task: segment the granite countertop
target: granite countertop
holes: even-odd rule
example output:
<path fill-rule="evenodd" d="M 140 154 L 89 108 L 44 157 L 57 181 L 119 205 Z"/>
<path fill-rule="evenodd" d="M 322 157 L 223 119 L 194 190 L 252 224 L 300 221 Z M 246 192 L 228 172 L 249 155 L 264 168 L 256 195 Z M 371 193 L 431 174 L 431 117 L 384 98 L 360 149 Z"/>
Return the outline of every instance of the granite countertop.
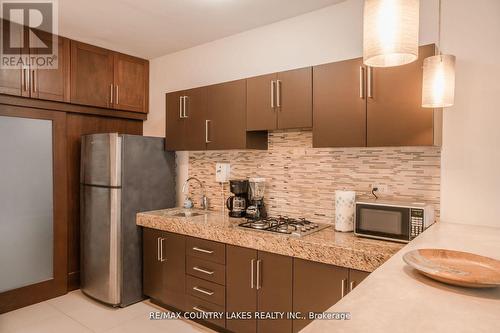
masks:
<path fill-rule="evenodd" d="M 328 228 L 304 237 L 295 237 L 237 228 L 242 219 L 232 218 L 220 212 L 198 210 L 194 209 L 189 211 L 202 214 L 197 216 L 185 217 L 174 216 L 177 213 L 181 213 L 187 210 L 180 208 L 169 209 L 147 212 L 137 214 L 137 225 L 200 238 L 269 252 L 319 262 L 351 268 L 369 272 L 373 271 L 403 247 L 403 244 L 385 241 L 375 240 L 356 237 L 351 233 L 336 232 L 333 228 Z"/>
<path fill-rule="evenodd" d="M 500 332 L 500 287 L 488 289 L 476 289 L 456 287 L 438 282 L 423 276 L 403 262 L 402 256 L 409 251 L 422 248 L 442 248 L 475 253 L 500 260 L 500 228 L 474 226 L 440 222 L 435 224 L 402 249 L 373 273 L 368 276 L 362 283 L 327 311 L 332 312 L 350 312 L 352 319 L 343 321 L 329 320 L 316 320 L 304 328 L 302 332 L 382 332 Z"/>

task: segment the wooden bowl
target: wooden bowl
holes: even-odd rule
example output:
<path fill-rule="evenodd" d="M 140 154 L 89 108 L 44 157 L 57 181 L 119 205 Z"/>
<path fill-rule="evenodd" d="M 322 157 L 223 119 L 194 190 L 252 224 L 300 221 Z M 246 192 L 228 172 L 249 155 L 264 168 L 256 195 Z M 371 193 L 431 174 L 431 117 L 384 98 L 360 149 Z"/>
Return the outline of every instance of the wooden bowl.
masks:
<path fill-rule="evenodd" d="M 403 259 L 406 263 L 423 274 L 438 281 L 457 286 L 476 288 L 490 288 L 500 286 L 500 261 L 471 253 L 451 250 L 439 249 L 417 249 L 404 254 Z"/>

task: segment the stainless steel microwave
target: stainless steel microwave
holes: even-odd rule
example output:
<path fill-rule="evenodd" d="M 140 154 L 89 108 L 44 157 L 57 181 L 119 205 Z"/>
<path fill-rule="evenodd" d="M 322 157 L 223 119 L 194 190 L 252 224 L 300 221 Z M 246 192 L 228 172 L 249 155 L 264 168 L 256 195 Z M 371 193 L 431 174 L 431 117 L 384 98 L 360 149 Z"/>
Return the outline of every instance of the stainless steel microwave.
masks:
<path fill-rule="evenodd" d="M 356 213 L 354 233 L 358 236 L 408 243 L 435 222 L 435 213 L 432 205 L 421 203 L 410 203 L 373 200 L 356 202 Z"/>

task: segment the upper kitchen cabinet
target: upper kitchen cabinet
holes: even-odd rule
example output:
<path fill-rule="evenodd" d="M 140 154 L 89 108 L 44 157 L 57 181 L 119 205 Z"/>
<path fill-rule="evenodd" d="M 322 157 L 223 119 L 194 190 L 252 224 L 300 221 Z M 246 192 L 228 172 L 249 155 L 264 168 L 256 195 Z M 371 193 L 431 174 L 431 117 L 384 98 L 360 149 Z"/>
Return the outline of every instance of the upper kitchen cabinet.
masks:
<path fill-rule="evenodd" d="M 148 109 L 148 88 L 149 66 L 148 61 L 79 42 L 71 40 L 71 102 L 73 103 L 131 111 L 147 113 Z"/>
<path fill-rule="evenodd" d="M 202 87 L 183 91 L 175 92 L 166 94 L 166 150 L 206 150 L 206 127 L 207 87 Z"/>
<path fill-rule="evenodd" d="M 149 74 L 149 61 L 123 54 L 115 53 L 114 58 L 114 85 L 115 91 L 114 98 L 115 100 L 113 105 L 115 109 L 147 113 L 148 111 L 148 96 Z"/>
<path fill-rule="evenodd" d="M 207 87 L 207 117 L 205 121 L 205 135 L 206 149 L 243 149 L 247 148 L 254 149 L 267 149 L 267 134 L 264 132 L 246 132 L 246 80 L 238 80 L 214 85 Z"/>
<path fill-rule="evenodd" d="M 361 147 L 366 146 L 366 104 L 365 69 L 361 58 L 320 65 L 313 68 L 313 147 Z"/>
<path fill-rule="evenodd" d="M 63 37 L 57 37 L 58 45 L 58 64 L 57 69 L 44 69 L 32 68 L 30 72 L 30 97 L 41 99 L 65 102 L 69 102 L 70 72 L 69 73 L 70 59 L 70 40 Z M 41 31 L 38 36 L 42 40 L 52 39 L 52 35 Z"/>
<path fill-rule="evenodd" d="M 255 77 L 247 79 L 247 131 L 254 131 L 299 128 L 306 128 L 312 126 L 312 71 L 311 67 L 298 69 Z"/>
<path fill-rule="evenodd" d="M 435 45 L 420 46 L 418 60 L 407 65 L 387 68 L 369 68 L 367 74 L 367 143 L 368 147 L 387 146 L 431 146 L 440 144 L 441 126 L 441 110 L 435 110 L 421 107 L 423 66 L 424 59 L 435 54 Z"/>
<path fill-rule="evenodd" d="M 0 67 L 0 93 L 20 96 L 27 93 L 29 94 L 27 78 L 27 69 L 19 65 L 17 69 L 11 68 L 4 69 Z M 6 40 L 9 33 L 10 33 L 10 38 L 17 42 L 20 45 L 23 38 L 23 27 L 19 25 L 13 24 L 6 20 L 2 19 L 1 23 L 2 25 L 1 31 L 2 35 L 2 40 Z"/>
<path fill-rule="evenodd" d="M 71 88 L 70 99 L 72 103 L 82 104 L 100 107 L 111 108 L 114 101 L 113 74 L 113 60 L 114 62 L 113 52 L 105 49 L 71 40 Z"/>

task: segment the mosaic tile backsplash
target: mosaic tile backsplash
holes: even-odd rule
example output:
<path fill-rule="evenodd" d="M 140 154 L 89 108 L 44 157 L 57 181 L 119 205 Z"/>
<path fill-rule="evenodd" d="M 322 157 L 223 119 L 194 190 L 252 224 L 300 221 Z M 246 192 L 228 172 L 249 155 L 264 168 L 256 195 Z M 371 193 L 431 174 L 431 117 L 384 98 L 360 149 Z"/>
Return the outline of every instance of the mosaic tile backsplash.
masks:
<path fill-rule="evenodd" d="M 371 184 L 380 184 L 387 187 L 387 193 L 379 193 L 379 198 L 386 200 L 423 201 L 434 204 L 439 219 L 440 183 L 440 147 L 338 148 L 312 148 L 312 132 L 308 130 L 295 130 L 293 131 L 275 131 L 268 133 L 269 149 L 265 151 L 205 151 L 189 152 L 189 176 L 195 176 L 204 182 L 210 202 L 210 208 L 220 210 L 222 203 L 221 185 L 215 182 L 215 162 L 231 162 L 231 179 L 239 179 L 253 177 L 263 177 L 267 178 L 265 202 L 270 215 L 287 215 L 291 217 L 305 217 L 315 222 L 334 223 L 335 217 L 335 189 L 355 190 L 357 198 L 366 199 L 371 197 Z M 226 184 L 225 189 L 226 198 L 230 193 Z"/>

